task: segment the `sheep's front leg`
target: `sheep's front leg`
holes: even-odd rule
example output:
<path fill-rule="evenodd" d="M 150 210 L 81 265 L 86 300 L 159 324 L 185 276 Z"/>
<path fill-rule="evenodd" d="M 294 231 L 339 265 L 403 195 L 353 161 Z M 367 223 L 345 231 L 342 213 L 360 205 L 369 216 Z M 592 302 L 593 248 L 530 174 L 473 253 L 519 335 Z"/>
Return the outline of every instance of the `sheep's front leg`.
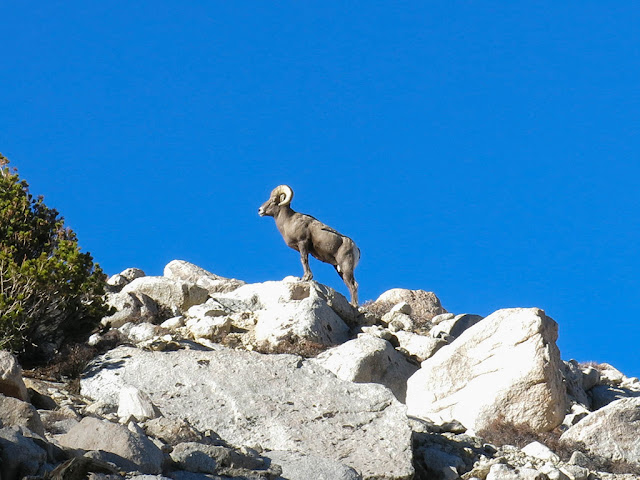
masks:
<path fill-rule="evenodd" d="M 300 245 L 299 249 L 300 253 L 301 261 L 304 271 L 304 274 L 301 281 L 308 281 L 312 279 L 313 275 L 310 269 L 308 256 L 309 254 L 308 250 L 305 245 Z"/>

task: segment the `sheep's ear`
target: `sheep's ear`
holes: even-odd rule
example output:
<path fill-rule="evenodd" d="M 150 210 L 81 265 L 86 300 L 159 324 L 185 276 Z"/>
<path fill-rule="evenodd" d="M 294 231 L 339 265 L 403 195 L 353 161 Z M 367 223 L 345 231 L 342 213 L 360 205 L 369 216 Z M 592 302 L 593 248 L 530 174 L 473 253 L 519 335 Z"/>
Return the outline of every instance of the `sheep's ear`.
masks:
<path fill-rule="evenodd" d="M 279 205 L 283 203 L 284 202 L 286 198 L 286 194 L 282 193 L 279 197 L 278 203 Z"/>

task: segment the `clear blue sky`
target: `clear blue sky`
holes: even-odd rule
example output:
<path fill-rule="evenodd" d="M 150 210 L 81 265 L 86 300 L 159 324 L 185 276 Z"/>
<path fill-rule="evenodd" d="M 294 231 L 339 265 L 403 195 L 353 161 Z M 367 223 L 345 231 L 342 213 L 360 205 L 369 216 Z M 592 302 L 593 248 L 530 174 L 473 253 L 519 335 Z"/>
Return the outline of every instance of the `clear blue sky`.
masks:
<path fill-rule="evenodd" d="M 276 185 L 286 182 L 295 189 L 294 209 L 312 214 L 356 240 L 363 255 L 356 273 L 362 300 L 373 299 L 391 287 L 434 290 L 448 311 L 487 314 L 502 307 L 541 307 L 559 323 L 562 358 L 611 363 L 629 375 L 640 376 L 639 186 L 640 168 L 640 7 L 637 3 L 567 2 L 155 2 L 3 2 L 0 11 L 2 73 L 0 77 L 0 149 L 50 207 L 58 208 L 83 245 L 110 275 L 134 266 L 157 275 L 171 259 L 185 259 L 221 275 L 257 282 L 302 274 L 298 254 L 285 246 L 271 218 L 258 218 L 257 209 Z M 331 267 L 312 261 L 315 278 L 346 293 L 346 289 Z"/>

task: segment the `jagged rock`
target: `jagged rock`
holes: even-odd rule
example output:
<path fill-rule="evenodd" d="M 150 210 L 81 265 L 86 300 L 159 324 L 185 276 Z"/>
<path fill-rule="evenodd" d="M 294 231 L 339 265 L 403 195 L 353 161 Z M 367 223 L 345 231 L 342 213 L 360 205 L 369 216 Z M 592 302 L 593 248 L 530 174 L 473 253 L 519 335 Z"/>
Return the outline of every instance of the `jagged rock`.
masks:
<path fill-rule="evenodd" d="M 630 397 L 636 397 L 640 396 L 640 392 L 619 386 L 603 385 L 597 385 L 589 390 L 590 405 L 593 410 L 597 410 L 617 400 Z"/>
<path fill-rule="evenodd" d="M 212 474 L 216 473 L 218 463 L 216 459 L 219 449 L 225 448 L 211 445 L 205 445 L 193 442 L 188 443 L 181 443 L 175 446 L 170 454 L 173 461 L 177 464 L 178 468 L 192 472 L 199 473 L 208 473 Z"/>
<path fill-rule="evenodd" d="M 411 315 L 416 325 L 421 326 L 431 321 L 434 316 L 447 312 L 441 305 L 440 301 L 434 293 L 421 290 L 412 290 L 399 288 L 395 288 L 387 291 L 380 295 L 373 303 L 378 305 L 385 304 L 395 305 L 403 302 L 410 305 L 412 313 Z"/>
<path fill-rule="evenodd" d="M 96 476 L 91 475 L 91 473 L 117 474 L 118 470 L 108 463 L 88 457 L 74 457 L 61 464 L 48 474 L 49 480 L 83 480 L 88 479 L 93 480 L 97 480 Z M 110 476 L 105 475 L 97 478 L 123 478 L 118 475 Z"/>
<path fill-rule="evenodd" d="M 568 395 L 572 399 L 588 408 L 591 408 L 591 402 L 584 388 L 583 373 L 581 368 L 575 360 L 570 360 L 570 361 L 562 363 L 562 371 Z"/>
<path fill-rule="evenodd" d="M 595 456 L 601 456 L 613 462 L 624 462 L 640 467 L 640 442 L 638 442 L 638 432 L 640 432 L 640 397 L 632 397 L 618 400 L 594 412 L 563 433 L 559 441 L 571 446 L 579 442 L 590 453 Z"/>
<path fill-rule="evenodd" d="M 583 388 L 585 392 L 589 390 L 600 382 L 600 375 L 599 371 L 591 366 L 585 366 L 581 368 L 583 374 L 582 379 L 583 377 Z"/>
<path fill-rule="evenodd" d="M 132 293 L 138 296 L 141 294 L 147 295 L 158 305 L 160 317 L 169 318 L 173 316 L 179 315 L 186 311 L 191 307 L 205 302 L 209 294 L 207 290 L 193 283 L 161 277 L 151 277 L 147 276 L 136 279 L 123 288 L 122 293 Z"/>
<path fill-rule="evenodd" d="M 6 397 L 0 394 L 0 425 L 7 426 L 22 426 L 43 437 L 45 433 L 44 426 L 36 409 L 30 404 L 12 397 Z"/>
<path fill-rule="evenodd" d="M 299 453 L 282 451 L 270 451 L 263 454 L 274 462 L 282 467 L 282 478 L 289 480 L 362 480 L 362 476 L 354 469 L 336 461 L 331 460 L 313 455 L 307 455 Z"/>
<path fill-rule="evenodd" d="M 127 347 L 119 347 L 95 360 L 82 382 L 82 393 L 94 399 L 115 402 L 120 388 L 124 385 L 132 385 L 146 392 L 167 418 L 185 418 L 199 430 L 212 429 L 227 441 L 236 445 L 260 446 L 266 449 L 291 451 L 314 455 L 347 464 L 363 474 L 364 478 L 393 479 L 412 479 L 411 434 L 403 407 L 384 386 L 373 384 L 357 384 L 340 380 L 325 369 L 292 355 L 266 355 L 222 348 L 212 351 L 181 350 L 160 355 Z"/>
<path fill-rule="evenodd" d="M 434 355 L 439 349 L 448 344 L 447 341 L 441 338 L 435 338 L 429 335 L 421 335 L 414 333 L 402 331 L 399 331 L 394 334 L 398 342 L 399 347 L 415 358 L 420 362 L 424 361 Z"/>
<path fill-rule="evenodd" d="M 313 360 L 343 380 L 360 383 L 378 383 L 386 386 L 392 391 L 398 400 L 404 402 L 406 395 L 406 381 L 419 367 L 408 361 L 406 357 L 397 351 L 388 341 L 370 335 L 362 334 L 359 337 L 322 353 Z"/>
<path fill-rule="evenodd" d="M 562 474 L 566 476 L 568 480 L 587 480 L 589 476 L 589 470 L 585 468 L 574 465 L 564 465 L 559 469 Z"/>
<path fill-rule="evenodd" d="M 156 319 L 158 312 L 155 302 L 147 295 L 140 293 L 136 294 L 129 292 L 110 293 L 106 297 L 106 304 L 116 310 L 112 315 L 105 317 L 101 320 L 102 325 L 109 325 L 112 327 L 117 328 L 126 323 L 152 322 Z"/>
<path fill-rule="evenodd" d="M 103 451 L 97 458 L 110 462 L 127 471 L 139 471 L 143 473 L 156 474 L 161 472 L 163 460 L 163 455 L 159 448 L 145 436 L 136 431 L 132 431 L 125 426 L 91 417 L 86 417 L 67 433 L 57 437 L 57 441 L 63 446 L 74 449 L 80 449 L 88 451 Z M 144 376 L 147 372 L 141 372 Z"/>
<path fill-rule="evenodd" d="M 427 447 L 420 450 L 425 464 L 429 466 L 429 470 L 438 477 L 443 480 L 454 480 L 459 478 L 458 469 L 462 469 L 465 465 L 464 461 L 459 457 L 451 453 L 446 452 L 436 447 Z"/>
<path fill-rule="evenodd" d="M 571 406 L 569 413 L 565 417 L 562 424 L 565 428 L 565 429 L 571 427 L 591 413 L 586 407 L 581 404 L 576 403 Z"/>
<path fill-rule="evenodd" d="M 81 418 L 76 412 L 69 408 L 62 408 L 52 411 L 43 411 L 39 413 L 46 433 L 50 435 L 57 435 L 66 433 L 77 424 L 78 424 Z"/>
<path fill-rule="evenodd" d="M 144 271 L 136 268 L 129 268 L 118 274 L 111 276 L 107 281 L 107 285 L 110 286 L 112 291 L 119 291 L 125 286 L 132 281 L 137 278 L 144 277 L 145 275 Z"/>
<path fill-rule="evenodd" d="M 600 384 L 613 386 L 617 386 L 621 385 L 627 378 L 624 374 L 617 369 L 611 365 L 606 363 L 601 363 L 603 364 L 598 364 L 598 369 L 600 373 Z"/>
<path fill-rule="evenodd" d="M 537 308 L 499 310 L 467 330 L 451 345 L 440 350 L 430 358 L 424 361 L 420 370 L 409 379 L 407 391 L 408 414 L 440 422 L 457 419 L 467 427 L 477 431 L 497 421 L 526 426 L 534 431 L 548 431 L 559 425 L 564 418 L 567 402 L 565 389 L 560 372 L 561 364 L 560 355 L 555 342 L 557 338 L 557 324 Z"/>
<path fill-rule="evenodd" d="M 203 443 L 204 435 L 199 432 L 188 423 L 185 419 L 175 418 L 158 417 L 145 422 L 144 426 L 146 434 L 156 438 L 169 445 L 176 445 L 180 443 L 197 442 Z"/>
<path fill-rule="evenodd" d="M 474 325 L 483 319 L 483 317 L 478 315 L 465 314 L 455 315 L 452 319 L 441 320 L 429 332 L 434 338 L 438 338 L 441 334 L 448 335 L 455 338 L 462 334 L 467 329 Z"/>
<path fill-rule="evenodd" d="M 118 409 L 117 414 L 120 419 L 128 420 L 131 416 L 140 422 L 154 418 L 158 416 L 158 411 L 147 394 L 132 386 L 124 386 L 120 391 Z"/>
<path fill-rule="evenodd" d="M 0 394 L 4 395 L 8 397 L 13 397 L 23 401 L 28 402 L 29 398 L 28 392 L 22 377 L 22 369 L 17 360 L 16 357 L 9 352 L 4 350 L 0 350 Z"/>
<path fill-rule="evenodd" d="M 455 314 L 451 313 L 443 313 L 438 315 L 437 315 L 432 318 L 431 322 L 433 325 L 437 325 L 444 321 L 449 320 L 455 318 Z"/>
<path fill-rule="evenodd" d="M 174 260 L 165 266 L 164 271 L 164 276 L 168 279 L 185 281 L 194 284 L 207 290 L 210 295 L 217 293 L 233 291 L 246 283 L 236 279 L 221 277 L 191 263 L 180 260 Z"/>
<path fill-rule="evenodd" d="M 47 452 L 37 444 L 31 436 L 20 427 L 15 426 L 0 428 L 0 477 L 4 480 L 20 480 L 29 475 L 37 475 L 41 473 L 47 459 Z"/>
<path fill-rule="evenodd" d="M 214 317 L 226 316 L 229 312 L 225 307 L 214 299 L 210 298 L 204 303 L 199 305 L 195 305 L 188 310 L 186 314 L 187 319 L 200 319 Z"/>
<path fill-rule="evenodd" d="M 388 328 L 393 332 L 404 331 L 411 331 L 414 327 L 414 323 L 410 316 L 407 314 L 399 312 L 393 312 L 383 315 L 382 322 L 388 324 Z"/>
<path fill-rule="evenodd" d="M 36 409 L 43 410 L 53 410 L 58 408 L 58 404 L 48 395 L 42 393 L 36 389 L 30 386 L 35 384 L 30 379 L 26 379 L 25 384 L 27 387 L 29 397 L 29 401 Z"/>

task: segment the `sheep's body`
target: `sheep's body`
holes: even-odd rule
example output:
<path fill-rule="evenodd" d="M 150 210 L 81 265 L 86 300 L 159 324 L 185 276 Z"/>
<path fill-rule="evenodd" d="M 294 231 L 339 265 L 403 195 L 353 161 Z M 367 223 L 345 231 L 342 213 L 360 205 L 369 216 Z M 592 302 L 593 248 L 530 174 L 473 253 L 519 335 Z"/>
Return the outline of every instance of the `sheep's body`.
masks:
<path fill-rule="evenodd" d="M 349 289 L 351 296 L 351 303 L 356 307 L 358 303 L 358 297 L 357 293 L 358 285 L 354 277 L 354 271 L 360 257 L 360 251 L 353 240 L 319 221 L 312 216 L 296 212 L 289 206 L 293 193 L 289 187 L 280 186 L 273 191 L 268 201 L 260 207 L 259 212 L 261 216 L 273 216 L 277 226 L 286 244 L 290 247 L 300 252 L 301 261 L 304 271 L 303 281 L 310 280 L 314 277 L 309 267 L 308 254 L 323 262 L 333 265 Z"/>

